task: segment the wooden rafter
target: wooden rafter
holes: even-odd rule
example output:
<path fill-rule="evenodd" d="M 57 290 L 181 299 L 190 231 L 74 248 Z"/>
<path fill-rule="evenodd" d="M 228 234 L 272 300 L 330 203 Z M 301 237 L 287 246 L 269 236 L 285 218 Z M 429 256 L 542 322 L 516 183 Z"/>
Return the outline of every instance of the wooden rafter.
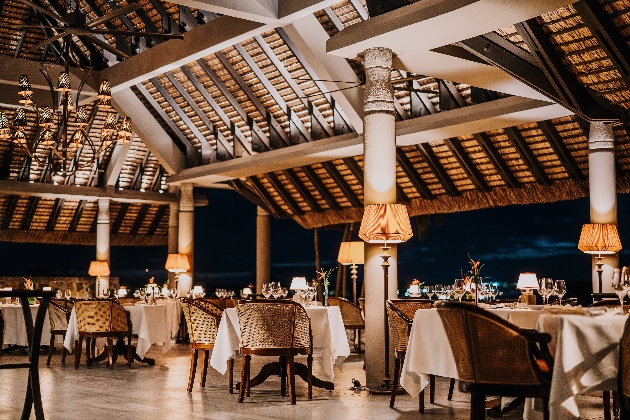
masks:
<path fill-rule="evenodd" d="M 147 235 L 154 235 L 157 230 L 159 226 L 161 221 L 169 207 L 170 206 L 164 205 L 159 205 L 150 226 L 147 232 Z"/>
<path fill-rule="evenodd" d="M 453 196 L 457 196 L 461 195 L 457 188 L 435 154 L 431 147 L 427 143 L 423 143 L 416 146 L 417 149 L 436 177 L 448 195 Z"/>
<path fill-rule="evenodd" d="M 30 202 L 23 221 L 21 229 L 23 230 L 27 230 L 29 229 L 40 201 L 42 197 L 31 197 Z"/>
<path fill-rule="evenodd" d="M 55 228 L 61 212 L 63 206 L 66 200 L 62 198 L 56 198 L 55 201 L 46 226 L 46 231 L 53 231 Z"/>
<path fill-rule="evenodd" d="M 264 175 L 262 175 L 266 178 L 294 215 L 300 215 L 304 213 L 298 204 L 286 188 L 279 179 L 275 173 L 271 172 Z"/>
<path fill-rule="evenodd" d="M 341 210 L 341 207 L 334 197 L 332 195 L 328 189 L 323 183 L 317 174 L 311 166 L 305 166 L 301 168 L 304 172 L 309 180 L 317 190 L 324 199 L 330 208 L 334 210 Z"/>
<path fill-rule="evenodd" d="M 286 212 L 280 207 L 267 191 L 262 184 L 260 180 L 255 176 L 249 177 L 249 179 L 258 196 L 267 204 L 267 208 L 271 209 L 273 211 L 271 213 L 275 215 L 275 217 L 281 217 L 286 216 Z"/>
<path fill-rule="evenodd" d="M 12 219 L 20 197 L 17 195 L 12 195 L 9 199 L 2 223 L 1 230 L 5 230 L 9 228 Z"/>
<path fill-rule="evenodd" d="M 424 199 L 434 199 L 433 194 L 415 168 L 413 164 L 405 153 L 401 148 L 396 148 L 397 156 L 397 160 L 403 172 L 407 177 L 410 181 L 420 196 Z"/>
<path fill-rule="evenodd" d="M 545 172 L 544 169 L 532 151 L 528 146 L 526 141 L 518 129 L 514 128 L 504 128 L 504 132 L 517 149 L 523 161 L 538 183 L 545 185 L 551 185 L 551 181 Z"/>
<path fill-rule="evenodd" d="M 558 133 L 553 124 L 549 121 L 543 121 L 537 123 L 537 124 L 549 142 L 552 148 L 565 169 L 570 178 L 577 181 L 581 181 L 586 180 L 586 176 L 582 172 L 579 166 L 571 154 L 568 148 Z"/>
<path fill-rule="evenodd" d="M 489 192 L 490 188 L 483 176 L 473 162 L 459 140 L 455 137 L 450 139 L 444 139 L 445 144 L 453 154 L 470 179 L 474 186 L 479 190 L 483 192 Z"/>
<path fill-rule="evenodd" d="M 363 204 L 355 192 L 333 164 L 330 161 L 320 163 L 322 166 L 335 182 L 342 191 L 349 202 L 355 207 L 362 208 Z"/>
<path fill-rule="evenodd" d="M 511 170 L 489 137 L 486 133 L 478 133 L 473 135 L 478 144 L 480 145 L 492 163 L 506 185 L 510 188 L 520 188 L 520 183 Z"/>
<path fill-rule="evenodd" d="M 282 172 L 285 177 L 290 180 L 290 181 L 310 207 L 312 211 L 319 212 L 323 211 L 321 207 L 317 201 L 299 179 L 295 173 L 291 170 L 284 170 Z"/>
<path fill-rule="evenodd" d="M 86 201 L 84 200 L 80 200 L 77 206 L 73 215 L 73 217 L 69 227 L 69 232 L 75 232 L 82 216 Z"/>
<path fill-rule="evenodd" d="M 114 222 L 111 227 L 111 233 L 114 234 L 118 233 L 125 217 L 129 207 L 129 203 L 122 203 L 120 207 L 119 211 Z M 98 217 L 98 212 L 97 215 Z"/>
<path fill-rule="evenodd" d="M 150 207 L 150 205 L 148 204 L 142 204 L 140 209 L 132 226 L 130 233 L 133 234 L 137 234 L 142 225 L 143 222 Z"/>

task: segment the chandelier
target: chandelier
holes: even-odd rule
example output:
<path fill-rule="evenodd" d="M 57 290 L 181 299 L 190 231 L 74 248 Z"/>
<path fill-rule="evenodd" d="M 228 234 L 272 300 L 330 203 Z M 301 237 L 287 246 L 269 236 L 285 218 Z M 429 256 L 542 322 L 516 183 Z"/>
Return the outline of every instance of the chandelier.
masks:
<path fill-rule="evenodd" d="M 79 171 L 92 170 L 98 159 L 108 154 L 118 143 L 124 144 L 132 141 L 131 120 L 126 117 L 119 117 L 111 104 L 111 90 L 109 81 L 104 79 L 99 83 L 97 108 L 90 113 L 87 106 L 78 106 L 83 86 L 92 75 L 92 68 L 79 69 L 84 73 L 74 96 L 70 81 L 70 49 L 71 35 L 65 35 L 63 44 L 64 68 L 59 75 L 55 88 L 49 71 L 54 65 L 41 64 L 40 72 L 48 84 L 52 100 L 50 106 L 42 106 L 33 102 L 32 96 L 33 92 L 28 75 L 20 75 L 18 93 L 20 106 L 17 110 L 10 125 L 6 114 L 0 110 L 0 140 L 11 141 L 25 151 L 28 156 L 36 161 L 43 167 L 50 167 L 52 179 L 55 183 L 62 183 Z M 90 137 L 89 130 L 97 114 L 96 110 L 108 112 L 100 134 L 100 142 L 96 144 Z M 35 112 L 37 123 L 29 123 L 27 117 L 28 112 Z M 27 128 L 36 133 L 35 138 L 29 140 L 26 134 Z"/>

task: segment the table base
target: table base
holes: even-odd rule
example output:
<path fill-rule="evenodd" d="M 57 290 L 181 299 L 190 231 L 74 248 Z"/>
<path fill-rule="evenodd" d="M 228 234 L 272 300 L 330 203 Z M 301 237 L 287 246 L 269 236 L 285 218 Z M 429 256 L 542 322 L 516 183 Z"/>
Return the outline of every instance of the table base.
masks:
<path fill-rule="evenodd" d="M 256 376 L 250 379 L 250 388 L 261 384 L 271 376 L 279 376 L 282 378 L 281 383 L 281 395 L 286 397 L 286 382 L 287 378 L 286 365 L 286 358 L 281 357 L 279 361 L 266 364 Z M 312 378 L 312 385 L 315 387 L 322 388 L 330 391 L 334 391 L 334 383 L 329 381 L 325 381 L 314 376 Z M 294 363 L 296 376 L 298 376 L 306 382 L 308 382 L 308 368 L 304 363 Z M 236 389 L 240 390 L 240 381 L 236 385 Z"/>
<path fill-rule="evenodd" d="M 113 347 L 113 354 L 112 358 L 114 365 L 119 355 L 122 356 L 127 361 L 128 348 L 123 339 L 119 338 Z M 136 346 L 132 346 L 132 351 L 133 359 L 141 363 L 151 366 L 155 366 L 155 360 L 151 358 L 141 358 L 137 355 L 136 350 Z M 88 358 L 88 366 L 94 363 L 105 361 L 108 359 L 108 355 L 107 351 L 103 351 L 97 356 L 93 358 Z"/>

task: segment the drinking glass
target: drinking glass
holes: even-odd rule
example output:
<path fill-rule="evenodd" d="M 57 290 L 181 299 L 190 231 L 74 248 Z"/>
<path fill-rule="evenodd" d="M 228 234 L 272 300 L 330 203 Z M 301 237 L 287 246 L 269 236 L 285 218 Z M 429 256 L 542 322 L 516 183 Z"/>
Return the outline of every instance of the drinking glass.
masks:
<path fill-rule="evenodd" d="M 61 299 L 63 296 L 63 292 L 59 289 L 57 289 L 56 292 L 56 297 L 57 299 Z"/>
<path fill-rule="evenodd" d="M 270 283 L 265 283 L 264 285 L 263 283 L 262 293 L 265 298 L 265 299 L 269 299 L 272 294 L 272 290 L 271 285 Z"/>
<path fill-rule="evenodd" d="M 462 298 L 465 293 L 465 284 L 463 279 L 456 279 L 453 286 L 453 293 L 456 299 L 457 299 L 461 302 Z"/>
<path fill-rule="evenodd" d="M 425 290 L 425 293 L 428 298 L 428 299 L 432 300 L 433 296 L 435 295 L 434 290 L 434 286 L 427 286 Z"/>
<path fill-rule="evenodd" d="M 436 296 L 436 300 L 438 300 L 442 299 L 443 291 L 443 285 L 441 284 L 436 284 L 434 287 L 434 292 Z"/>
<path fill-rule="evenodd" d="M 70 300 L 70 299 L 72 295 L 71 291 L 68 289 L 66 289 L 64 293 L 66 299 L 69 300 Z"/>
<path fill-rule="evenodd" d="M 554 282 L 552 278 L 544 278 L 543 281 L 544 281 L 545 299 L 545 304 L 549 304 L 549 297 L 553 294 L 554 288 Z"/>
<path fill-rule="evenodd" d="M 620 301 L 621 313 L 625 312 L 624 311 L 623 306 L 623 302 L 624 298 L 630 289 L 630 278 L 627 274 L 627 267 L 623 267 L 623 271 L 621 275 L 619 275 L 619 269 L 615 269 L 612 282 L 612 288 L 615 294 L 619 297 Z"/>
<path fill-rule="evenodd" d="M 140 298 L 141 302 L 144 302 L 146 297 L 146 290 L 143 288 L 141 288 L 139 294 L 140 292 Z"/>
<path fill-rule="evenodd" d="M 279 282 L 272 282 L 271 285 L 271 294 L 273 298 L 278 299 L 281 297 L 281 287 Z"/>
<path fill-rule="evenodd" d="M 288 289 L 286 287 L 282 287 L 281 290 L 281 297 L 284 298 L 288 295 Z"/>
<path fill-rule="evenodd" d="M 561 301 L 562 297 L 566 294 L 566 285 L 565 280 L 556 280 L 554 289 L 555 293 L 558 297 L 559 301 L 559 305 L 562 305 Z"/>

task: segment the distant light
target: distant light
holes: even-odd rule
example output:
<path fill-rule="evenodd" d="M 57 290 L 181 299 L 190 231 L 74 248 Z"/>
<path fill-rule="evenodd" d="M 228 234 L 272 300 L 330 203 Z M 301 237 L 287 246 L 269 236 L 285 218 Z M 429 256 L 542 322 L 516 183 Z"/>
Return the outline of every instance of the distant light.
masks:
<path fill-rule="evenodd" d="M 141 187 L 140 192 L 145 192 L 145 190 L 146 189 L 142 188 Z"/>
<path fill-rule="evenodd" d="M 119 187 L 119 191 L 122 191 L 123 189 L 123 187 Z"/>
<path fill-rule="evenodd" d="M 159 193 L 164 193 L 164 190 L 163 189 L 159 189 Z"/>
<path fill-rule="evenodd" d="M 76 184 L 76 187 L 80 187 L 80 185 L 78 184 Z"/>
<path fill-rule="evenodd" d="M 34 183 L 34 180 L 29 180 L 29 183 Z"/>
<path fill-rule="evenodd" d="M 54 180 L 53 185 L 58 185 L 58 183 L 59 182 L 55 181 Z"/>

